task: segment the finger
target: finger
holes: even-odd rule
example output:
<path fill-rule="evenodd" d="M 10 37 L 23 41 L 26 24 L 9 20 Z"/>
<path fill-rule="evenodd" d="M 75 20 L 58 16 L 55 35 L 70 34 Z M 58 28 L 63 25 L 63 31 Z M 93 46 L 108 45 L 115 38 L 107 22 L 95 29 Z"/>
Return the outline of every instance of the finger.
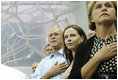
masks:
<path fill-rule="evenodd" d="M 63 62 L 58 65 L 62 65 L 66 63 L 67 62 Z"/>
<path fill-rule="evenodd" d="M 103 44 L 103 47 L 107 46 L 104 42 Z"/>
<path fill-rule="evenodd" d="M 55 61 L 57 62 L 53 65 L 57 65 L 58 63 L 58 61 Z"/>
<path fill-rule="evenodd" d="M 111 49 L 109 52 L 109 56 L 111 56 L 112 57 L 117 55 L 117 48 L 113 48 L 115 49 Z"/>
<path fill-rule="evenodd" d="M 64 72 L 68 69 L 62 69 L 64 70 L 60 70 L 60 72 Z"/>
<path fill-rule="evenodd" d="M 116 41 L 115 43 L 111 43 L 109 46 L 109 47 L 116 46 L 117 46 L 117 45 Z"/>
<path fill-rule="evenodd" d="M 113 52 L 114 56 L 117 55 L 117 47 L 113 49 Z"/>
<path fill-rule="evenodd" d="M 111 48 L 111 50 L 117 50 L 117 45 L 113 45 L 109 48 Z"/>
<path fill-rule="evenodd" d="M 69 65 L 65 63 L 65 64 L 60 65 L 60 67 L 64 67 Z"/>
<path fill-rule="evenodd" d="M 60 70 L 67 69 L 68 67 L 68 65 L 62 67 L 60 67 Z"/>

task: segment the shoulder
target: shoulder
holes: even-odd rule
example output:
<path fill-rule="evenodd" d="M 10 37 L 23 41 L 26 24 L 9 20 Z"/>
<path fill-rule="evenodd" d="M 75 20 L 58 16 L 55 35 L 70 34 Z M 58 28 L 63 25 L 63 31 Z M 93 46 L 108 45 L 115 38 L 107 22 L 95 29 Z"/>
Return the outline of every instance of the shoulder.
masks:
<path fill-rule="evenodd" d="M 81 56 L 79 55 L 83 55 L 89 52 L 91 49 L 93 45 L 94 40 L 94 36 L 92 37 L 86 41 L 83 42 L 78 45 L 76 53 L 80 53 L 78 54 L 77 55 Z"/>
<path fill-rule="evenodd" d="M 45 57 L 39 62 L 41 63 L 49 59 L 50 57 L 50 55 Z"/>
<path fill-rule="evenodd" d="M 39 63 L 37 67 L 43 64 L 47 59 L 47 57 L 46 57 L 42 59 Z"/>
<path fill-rule="evenodd" d="M 81 44 L 77 46 L 80 47 L 78 46 L 82 47 L 86 47 L 87 45 L 87 47 L 92 45 L 94 40 L 94 37 L 96 36 L 94 36 L 85 41 L 80 43 Z"/>

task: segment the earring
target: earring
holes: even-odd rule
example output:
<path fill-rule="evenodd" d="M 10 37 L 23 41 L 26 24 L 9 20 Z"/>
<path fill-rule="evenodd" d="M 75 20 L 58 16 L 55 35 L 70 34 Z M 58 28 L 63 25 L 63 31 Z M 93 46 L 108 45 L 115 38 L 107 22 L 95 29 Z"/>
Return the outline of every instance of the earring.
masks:
<path fill-rule="evenodd" d="M 94 20 L 91 21 L 94 22 Z"/>

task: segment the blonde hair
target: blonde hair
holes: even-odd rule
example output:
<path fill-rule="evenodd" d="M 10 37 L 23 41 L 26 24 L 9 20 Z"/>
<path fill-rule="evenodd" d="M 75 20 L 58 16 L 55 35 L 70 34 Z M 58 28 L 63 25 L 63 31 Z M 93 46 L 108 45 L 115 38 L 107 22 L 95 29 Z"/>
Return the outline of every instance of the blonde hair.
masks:
<path fill-rule="evenodd" d="M 90 17 L 94 6 L 97 1 L 91 1 L 88 6 L 88 12 L 89 24 L 89 29 L 91 30 L 95 30 L 96 28 L 95 23 L 91 22 Z M 117 14 L 117 1 L 111 1 L 113 4 L 116 11 L 116 16 Z"/>

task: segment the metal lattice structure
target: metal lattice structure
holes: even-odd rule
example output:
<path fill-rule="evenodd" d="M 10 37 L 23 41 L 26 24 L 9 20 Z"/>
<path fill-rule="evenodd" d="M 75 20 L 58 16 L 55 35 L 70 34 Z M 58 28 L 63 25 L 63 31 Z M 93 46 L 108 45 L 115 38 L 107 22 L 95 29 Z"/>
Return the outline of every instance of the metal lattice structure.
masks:
<path fill-rule="evenodd" d="M 67 25 L 72 24 L 80 24 L 84 30 L 87 29 L 82 26 L 86 26 L 87 22 L 87 21 L 86 7 L 87 2 L 73 1 L 64 1 L 66 2 L 60 1 L 28 1 L 30 2 L 24 1 L 9 1 L 11 2 L 6 1 L 2 1 L 1 4 L 1 63 L 10 66 L 31 66 L 32 63 L 36 61 L 40 61 L 45 55 L 44 49 L 48 42 L 48 33 L 50 28 L 53 27 L 59 27 L 63 30 Z M 84 8 L 79 11 L 80 9 L 78 8 Z M 76 20 L 80 19 L 79 22 Z M 86 18 L 86 19 L 84 18 L 85 16 Z M 85 5 L 83 6 L 80 5 Z M 77 12 L 78 10 L 78 14 Z"/>

